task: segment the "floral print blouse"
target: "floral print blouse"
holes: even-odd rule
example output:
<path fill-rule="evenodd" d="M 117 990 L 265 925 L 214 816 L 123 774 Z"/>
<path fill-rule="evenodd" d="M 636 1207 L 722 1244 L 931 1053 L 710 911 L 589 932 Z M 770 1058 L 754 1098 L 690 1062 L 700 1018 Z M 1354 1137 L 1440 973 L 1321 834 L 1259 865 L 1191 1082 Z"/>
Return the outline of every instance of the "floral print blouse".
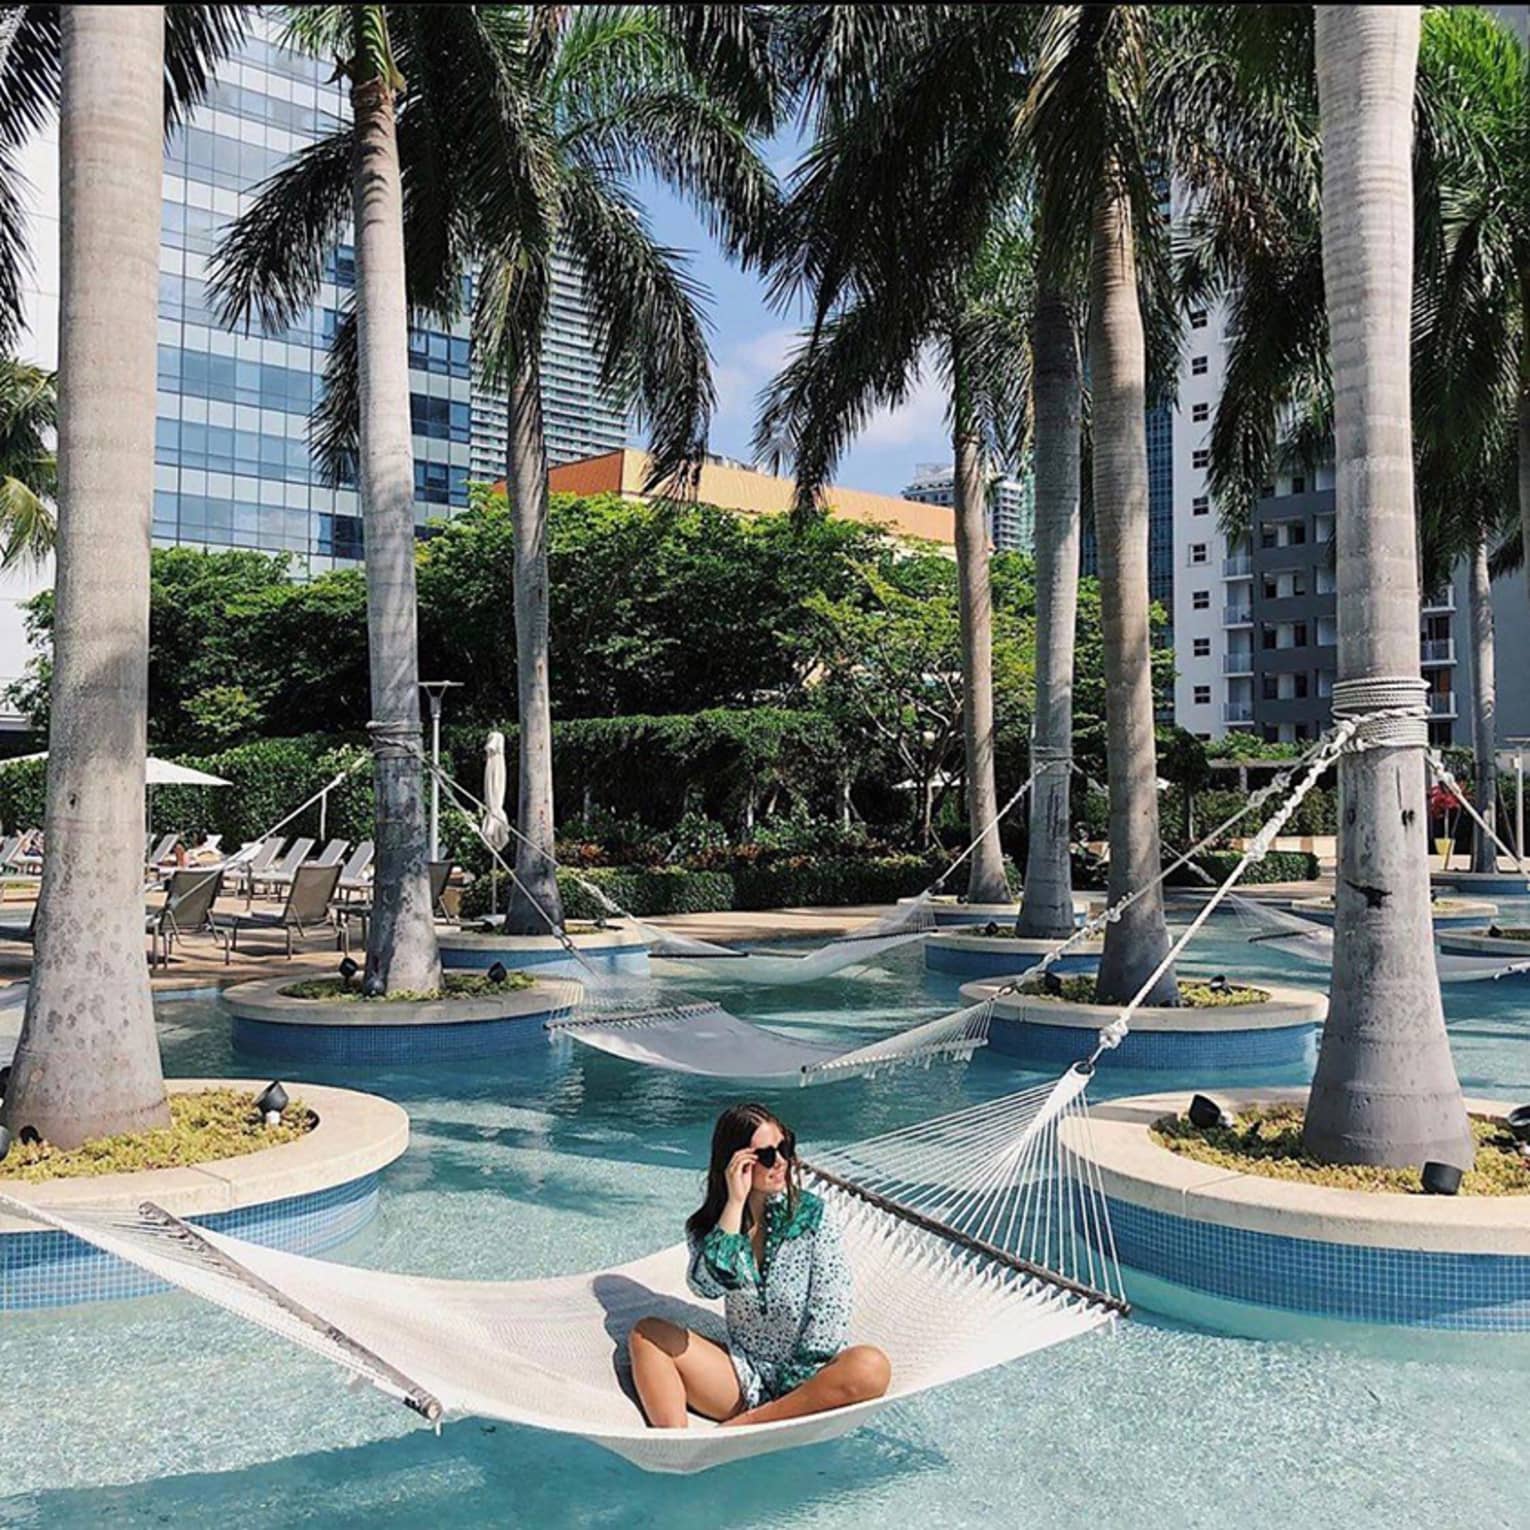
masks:
<path fill-rule="evenodd" d="M 766 1201 L 762 1260 L 758 1268 L 749 1236 L 715 1227 L 700 1240 L 692 1239 L 688 1283 L 700 1297 L 724 1300 L 729 1347 L 746 1409 L 779 1397 L 804 1383 L 847 1345 L 853 1286 L 837 1218 L 818 1195 L 803 1190 L 792 1210 L 784 1193 Z"/>

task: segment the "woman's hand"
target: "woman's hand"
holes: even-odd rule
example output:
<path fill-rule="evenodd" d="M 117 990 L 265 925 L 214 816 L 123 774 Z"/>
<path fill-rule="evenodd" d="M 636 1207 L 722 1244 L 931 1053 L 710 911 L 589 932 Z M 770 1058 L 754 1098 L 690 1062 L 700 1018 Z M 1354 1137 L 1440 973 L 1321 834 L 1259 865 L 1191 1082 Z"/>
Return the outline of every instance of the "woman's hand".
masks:
<path fill-rule="evenodd" d="M 737 1233 L 741 1230 L 742 1213 L 752 1186 L 752 1172 L 756 1161 L 754 1149 L 745 1146 L 734 1153 L 725 1171 L 728 1199 L 717 1224 L 726 1232 Z"/>

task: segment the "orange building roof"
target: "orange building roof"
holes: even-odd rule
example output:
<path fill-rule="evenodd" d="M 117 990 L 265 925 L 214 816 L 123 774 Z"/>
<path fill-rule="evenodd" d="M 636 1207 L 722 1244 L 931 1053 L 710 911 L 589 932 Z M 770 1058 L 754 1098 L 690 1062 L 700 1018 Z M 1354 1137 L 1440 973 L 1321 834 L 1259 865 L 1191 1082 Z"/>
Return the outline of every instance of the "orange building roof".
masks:
<path fill-rule="evenodd" d="M 954 538 L 953 516 L 950 509 L 866 491 L 834 486 L 823 495 L 829 512 L 847 519 L 883 527 L 896 534 L 952 545 Z M 746 513 L 783 513 L 791 508 L 794 487 L 791 480 L 711 457 L 702 466 L 697 497 L 702 502 Z M 588 495 L 606 492 L 633 499 L 647 499 L 643 486 L 650 459 L 644 451 L 627 448 L 553 467 L 548 475 L 551 492 Z"/>

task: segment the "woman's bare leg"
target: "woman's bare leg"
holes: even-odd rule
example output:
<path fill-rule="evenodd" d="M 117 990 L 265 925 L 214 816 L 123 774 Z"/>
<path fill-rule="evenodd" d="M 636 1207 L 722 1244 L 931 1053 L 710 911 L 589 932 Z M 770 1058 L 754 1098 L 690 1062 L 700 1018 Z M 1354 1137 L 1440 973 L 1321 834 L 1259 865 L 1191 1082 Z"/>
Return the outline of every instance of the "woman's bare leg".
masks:
<path fill-rule="evenodd" d="M 729 1418 L 740 1409 L 743 1401 L 734 1367 L 726 1349 L 675 1323 L 656 1317 L 645 1317 L 635 1324 L 627 1339 L 634 1383 L 648 1423 L 655 1428 L 687 1428 L 687 1407 L 715 1421 Z"/>
<path fill-rule="evenodd" d="M 848 1348 L 806 1382 L 780 1398 L 725 1419 L 724 1427 L 768 1422 L 824 1412 L 880 1397 L 887 1391 L 891 1380 L 891 1364 L 885 1353 L 875 1346 L 859 1345 Z"/>

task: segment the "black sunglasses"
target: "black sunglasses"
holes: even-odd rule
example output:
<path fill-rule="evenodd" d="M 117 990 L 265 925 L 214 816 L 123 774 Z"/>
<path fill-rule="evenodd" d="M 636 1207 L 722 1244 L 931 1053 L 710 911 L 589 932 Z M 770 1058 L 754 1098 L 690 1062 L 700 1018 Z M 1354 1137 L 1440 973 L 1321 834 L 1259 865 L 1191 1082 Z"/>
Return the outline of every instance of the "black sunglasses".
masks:
<path fill-rule="evenodd" d="M 793 1137 L 787 1136 L 777 1145 L 755 1149 L 755 1160 L 758 1165 L 768 1170 L 774 1167 L 778 1154 L 784 1162 L 790 1162 L 795 1157 L 795 1142 Z"/>

